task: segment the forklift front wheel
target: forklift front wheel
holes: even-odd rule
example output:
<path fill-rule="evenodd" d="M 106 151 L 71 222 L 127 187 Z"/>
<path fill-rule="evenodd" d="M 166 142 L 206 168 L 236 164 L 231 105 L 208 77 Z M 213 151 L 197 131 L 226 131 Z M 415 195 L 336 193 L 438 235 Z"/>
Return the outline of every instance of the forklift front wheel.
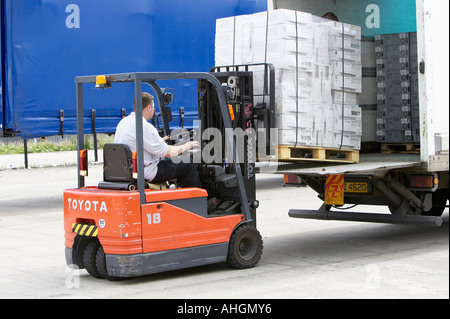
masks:
<path fill-rule="evenodd" d="M 234 268 L 241 269 L 252 268 L 258 263 L 261 257 L 263 248 L 263 243 L 262 238 L 259 232 L 255 227 L 245 224 L 236 229 L 233 233 L 230 239 L 227 259 L 227 263 Z"/>

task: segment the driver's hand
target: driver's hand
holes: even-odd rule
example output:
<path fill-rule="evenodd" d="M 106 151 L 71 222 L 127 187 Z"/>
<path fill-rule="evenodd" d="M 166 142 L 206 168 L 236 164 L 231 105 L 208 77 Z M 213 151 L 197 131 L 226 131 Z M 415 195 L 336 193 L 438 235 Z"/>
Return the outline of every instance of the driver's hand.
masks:
<path fill-rule="evenodd" d="M 200 146 L 198 141 L 191 141 L 189 142 L 190 144 L 190 149 L 197 147 L 198 147 Z"/>

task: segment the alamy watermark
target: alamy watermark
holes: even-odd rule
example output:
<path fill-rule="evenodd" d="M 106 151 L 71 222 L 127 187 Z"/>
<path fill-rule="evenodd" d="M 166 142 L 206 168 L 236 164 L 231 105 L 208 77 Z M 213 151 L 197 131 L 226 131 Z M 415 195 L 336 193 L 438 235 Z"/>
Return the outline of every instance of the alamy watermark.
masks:
<path fill-rule="evenodd" d="M 194 150 L 192 153 L 186 152 L 179 156 L 170 157 L 174 163 L 187 162 L 223 165 L 229 163 L 234 163 L 241 164 L 245 163 L 250 164 L 256 163 L 257 160 L 261 162 L 268 162 L 272 165 L 262 168 L 267 174 L 271 170 L 275 171 L 278 163 L 278 129 L 274 128 L 269 129 L 269 139 L 267 139 L 267 129 L 263 128 L 256 130 L 253 128 L 225 128 L 223 132 L 217 128 L 206 128 L 200 133 L 201 121 L 194 121 L 193 140 L 198 142 L 202 150 Z M 190 136 L 189 130 L 184 129 L 172 131 L 170 139 L 176 142 L 183 136 Z"/>
<path fill-rule="evenodd" d="M 65 284 L 67 288 L 72 289 L 76 288 L 80 288 L 80 273 L 79 268 L 77 265 L 74 264 L 66 266 L 66 272 L 67 273 Z"/>
<path fill-rule="evenodd" d="M 365 12 L 369 14 L 366 18 L 365 23 L 367 28 L 370 29 L 379 29 L 380 27 L 380 9 L 378 5 L 374 4 L 369 4 L 366 8 Z"/>

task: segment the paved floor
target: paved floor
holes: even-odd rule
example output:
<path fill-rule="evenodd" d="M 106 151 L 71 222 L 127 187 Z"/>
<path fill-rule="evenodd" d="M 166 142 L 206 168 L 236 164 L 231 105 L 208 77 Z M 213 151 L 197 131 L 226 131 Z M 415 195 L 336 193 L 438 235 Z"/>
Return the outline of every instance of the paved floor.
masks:
<path fill-rule="evenodd" d="M 75 165 L 77 162 L 77 151 L 64 151 L 62 152 L 36 153 L 28 153 L 28 168 L 33 168 L 54 167 Z M 9 154 L 5 155 L 0 155 L 0 170 L 8 170 L 21 168 L 25 168 L 25 156 L 22 154 Z M 95 154 L 93 150 L 88 150 L 88 160 L 91 162 L 95 162 Z M 97 157 L 98 161 L 102 163 L 103 157 L 102 150 L 98 150 Z"/>
<path fill-rule="evenodd" d="M 264 241 L 264 253 L 257 267 L 247 270 L 233 270 L 222 264 L 194 268 L 153 275 L 117 282 L 96 279 L 88 275 L 85 270 L 70 270 L 65 266 L 62 203 L 62 193 L 64 189 L 76 186 L 76 168 L 72 166 L 59 166 L 66 162 L 76 162 L 76 152 L 68 153 L 73 159 L 56 160 L 56 154 L 42 156 L 36 163 L 53 163 L 55 167 L 24 169 L 0 169 L 0 298 L 227 298 L 449 298 L 449 246 L 448 209 L 446 209 L 444 225 L 440 228 L 347 222 L 292 219 L 287 216 L 289 208 L 318 208 L 321 202 L 313 191 L 307 187 L 287 188 L 282 186 L 282 175 L 257 175 L 257 190 L 260 207 L 258 211 L 258 226 Z M 102 178 L 102 165 L 91 165 L 87 184 L 95 184 Z M 6 162 L 14 163 L 10 155 L 6 160 L 3 154 L 0 158 L 0 167 Z M 378 212 L 381 208 L 368 206 L 365 210 Z"/>

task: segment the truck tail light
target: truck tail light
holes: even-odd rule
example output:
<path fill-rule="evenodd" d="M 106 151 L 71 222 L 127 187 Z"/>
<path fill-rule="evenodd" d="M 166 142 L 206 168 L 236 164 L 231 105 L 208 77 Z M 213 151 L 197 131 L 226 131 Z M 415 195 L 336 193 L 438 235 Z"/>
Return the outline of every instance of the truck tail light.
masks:
<path fill-rule="evenodd" d="M 433 175 L 410 175 L 410 187 L 415 188 L 432 188 L 436 185 L 438 184 L 438 179 Z"/>
<path fill-rule="evenodd" d="M 138 152 L 134 151 L 132 153 L 132 170 L 133 178 L 136 179 L 137 179 L 137 153 Z"/>
<path fill-rule="evenodd" d="M 86 149 L 82 149 L 79 153 L 80 169 L 80 176 L 88 176 L 88 166 L 87 151 Z"/>

